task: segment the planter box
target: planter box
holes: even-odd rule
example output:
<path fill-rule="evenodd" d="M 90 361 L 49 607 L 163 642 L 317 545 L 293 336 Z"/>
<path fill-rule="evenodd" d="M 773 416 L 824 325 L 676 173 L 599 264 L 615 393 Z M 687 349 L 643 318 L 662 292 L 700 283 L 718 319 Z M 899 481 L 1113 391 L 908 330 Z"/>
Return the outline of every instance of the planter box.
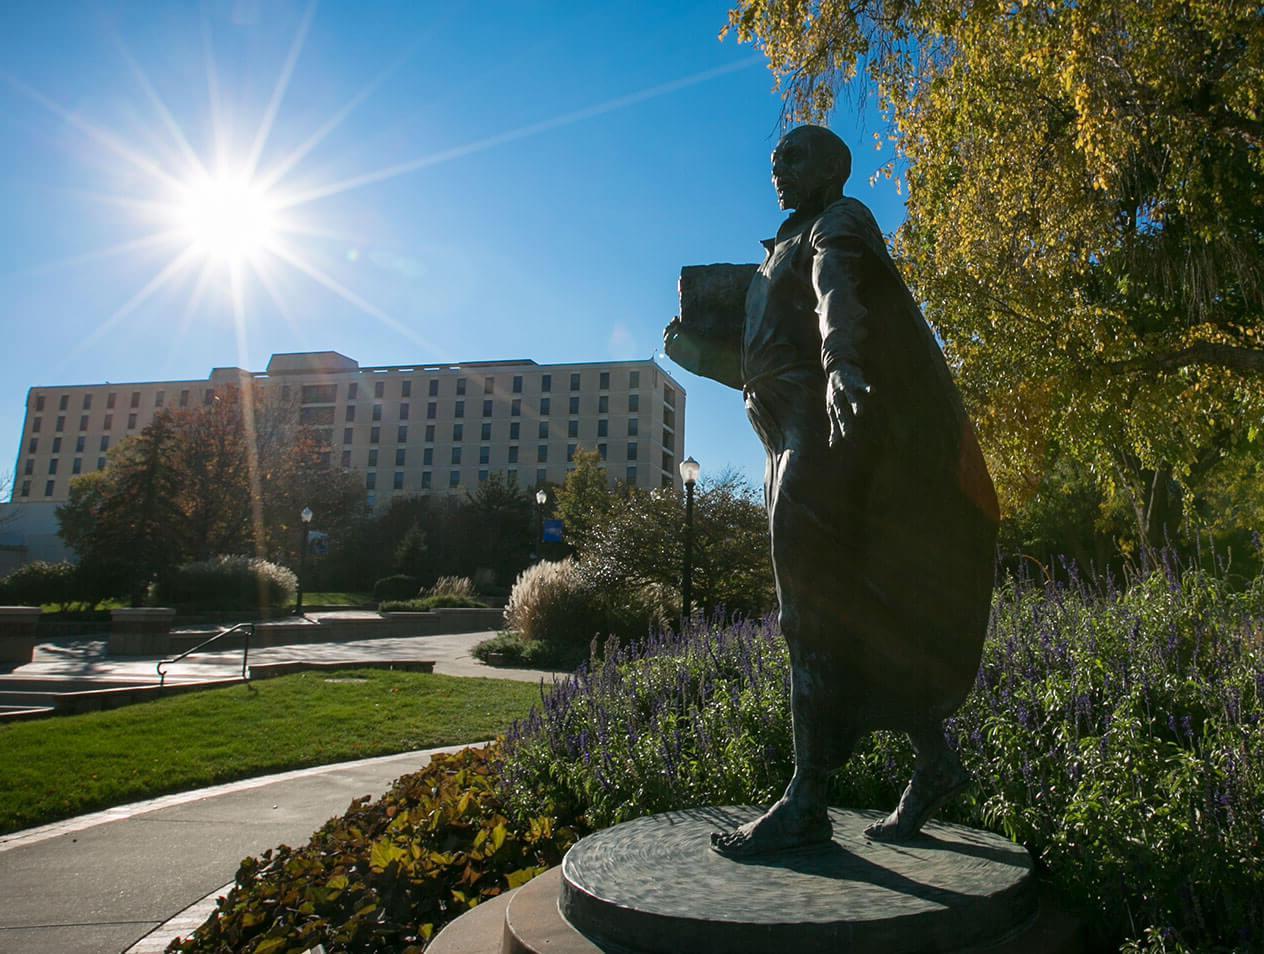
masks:
<path fill-rule="evenodd" d="M 15 663 L 19 665 L 32 662 L 33 651 L 37 641 L 36 627 L 41 615 L 41 607 L 13 606 L 0 606 L 0 663 Z"/>
<path fill-rule="evenodd" d="M 111 626 L 108 650 L 111 655 L 164 656 L 171 652 L 171 628 L 175 615 L 175 610 L 170 608 L 125 608 L 111 610 Z"/>

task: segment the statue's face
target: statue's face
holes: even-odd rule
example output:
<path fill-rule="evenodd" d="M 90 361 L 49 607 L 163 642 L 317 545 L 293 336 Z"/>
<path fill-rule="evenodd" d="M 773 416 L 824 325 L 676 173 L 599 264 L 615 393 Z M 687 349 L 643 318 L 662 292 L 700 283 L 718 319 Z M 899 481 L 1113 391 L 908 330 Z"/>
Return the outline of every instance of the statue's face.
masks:
<path fill-rule="evenodd" d="M 772 154 L 772 183 L 777 194 L 780 207 L 784 210 L 799 209 L 808 201 L 821 193 L 825 186 L 829 185 L 832 171 L 819 150 L 813 150 L 811 138 L 795 130 L 787 134 L 780 142 Z"/>

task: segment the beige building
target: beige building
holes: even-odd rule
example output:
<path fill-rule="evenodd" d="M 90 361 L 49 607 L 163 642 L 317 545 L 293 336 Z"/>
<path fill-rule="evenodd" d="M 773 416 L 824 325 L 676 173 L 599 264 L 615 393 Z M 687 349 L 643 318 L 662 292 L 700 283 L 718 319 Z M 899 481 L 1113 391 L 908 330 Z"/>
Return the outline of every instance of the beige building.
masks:
<path fill-rule="evenodd" d="M 623 480 L 643 489 L 680 485 L 679 464 L 684 448 L 685 390 L 652 360 L 542 365 L 530 360 L 368 367 L 333 351 L 273 355 L 264 373 L 217 367 L 205 380 L 34 387 L 29 391 L 12 495 L 13 502 L 64 502 L 73 476 L 104 468 L 109 449 L 140 430 L 164 407 L 178 411 L 211 401 L 215 391 L 251 379 L 298 405 L 301 422 L 317 429 L 330 446 L 330 464 L 363 473 L 371 506 L 379 506 L 396 494 L 445 493 L 471 489 L 497 471 L 525 486 L 563 481 L 577 448 L 599 451 L 612 482 Z"/>

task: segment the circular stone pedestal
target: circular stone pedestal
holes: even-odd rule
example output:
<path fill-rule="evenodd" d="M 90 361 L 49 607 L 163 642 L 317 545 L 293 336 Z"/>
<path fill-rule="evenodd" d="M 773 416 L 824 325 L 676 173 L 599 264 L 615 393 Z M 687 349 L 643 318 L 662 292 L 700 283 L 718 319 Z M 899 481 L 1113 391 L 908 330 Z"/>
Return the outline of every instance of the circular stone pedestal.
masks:
<path fill-rule="evenodd" d="M 952 951 L 988 945 L 1024 928 L 1035 916 L 1039 894 L 1028 852 L 998 836 L 961 826 L 931 823 L 914 842 L 896 845 L 866 840 L 862 830 L 880 814 L 832 810 L 833 842 L 820 848 L 754 859 L 732 860 L 709 849 L 710 833 L 733 828 L 760 815 L 753 806 L 700 809 L 649 816 L 592 834 L 575 845 L 563 860 L 558 906 L 567 922 L 603 949 L 624 949 L 644 954 L 842 951 Z"/>

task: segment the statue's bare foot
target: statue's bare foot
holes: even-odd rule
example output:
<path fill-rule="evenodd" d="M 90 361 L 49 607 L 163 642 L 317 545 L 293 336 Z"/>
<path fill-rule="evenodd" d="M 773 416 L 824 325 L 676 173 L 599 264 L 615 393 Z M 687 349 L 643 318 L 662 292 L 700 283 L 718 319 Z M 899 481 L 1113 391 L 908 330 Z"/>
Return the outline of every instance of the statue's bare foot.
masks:
<path fill-rule="evenodd" d="M 744 858 L 815 847 L 830 842 L 832 835 L 832 826 L 824 809 L 809 810 L 783 798 L 762 816 L 729 832 L 716 832 L 711 834 L 711 848 L 718 853 L 733 858 Z"/>
<path fill-rule="evenodd" d="M 969 776 L 956 757 L 952 757 L 929 769 L 916 769 L 910 782 L 903 793 L 897 808 L 884 819 L 868 826 L 863 833 L 872 840 L 891 842 L 906 841 L 916 836 L 922 827 L 946 801 L 966 787 L 970 781 Z"/>

